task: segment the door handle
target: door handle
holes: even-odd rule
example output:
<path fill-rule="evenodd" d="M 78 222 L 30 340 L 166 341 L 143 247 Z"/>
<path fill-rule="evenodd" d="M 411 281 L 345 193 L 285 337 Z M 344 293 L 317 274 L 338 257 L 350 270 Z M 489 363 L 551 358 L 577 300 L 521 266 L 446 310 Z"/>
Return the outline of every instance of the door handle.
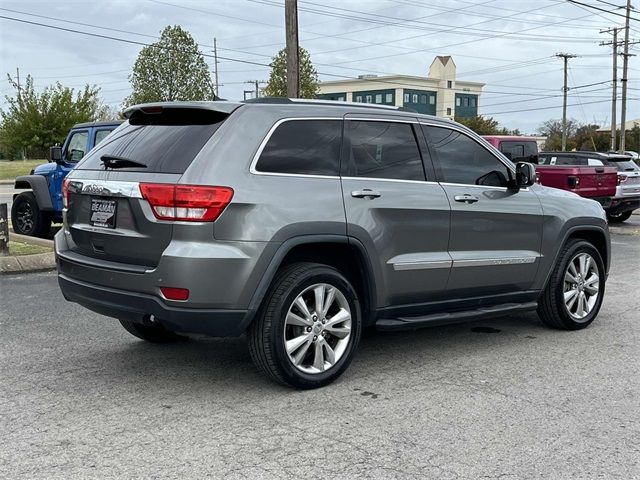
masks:
<path fill-rule="evenodd" d="M 466 194 L 462 195 L 456 195 L 453 199 L 457 202 L 461 202 L 469 204 L 477 202 L 479 199 L 476 197 L 472 195 Z"/>
<path fill-rule="evenodd" d="M 355 190 L 351 192 L 351 196 L 355 198 L 371 198 L 371 199 L 380 197 L 381 193 L 380 192 L 369 189 L 364 189 L 362 190 Z"/>

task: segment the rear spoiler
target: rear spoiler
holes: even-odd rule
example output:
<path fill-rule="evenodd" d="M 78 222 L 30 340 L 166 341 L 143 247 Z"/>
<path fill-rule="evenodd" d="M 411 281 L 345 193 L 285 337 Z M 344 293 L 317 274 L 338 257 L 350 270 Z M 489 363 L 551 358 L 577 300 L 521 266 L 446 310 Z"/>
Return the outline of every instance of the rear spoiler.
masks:
<path fill-rule="evenodd" d="M 219 101 L 217 102 L 160 102 L 135 105 L 128 108 L 123 111 L 124 117 L 128 119 L 130 124 L 135 125 L 181 125 L 208 124 L 217 123 L 226 119 L 233 112 L 243 104 L 234 102 Z"/>

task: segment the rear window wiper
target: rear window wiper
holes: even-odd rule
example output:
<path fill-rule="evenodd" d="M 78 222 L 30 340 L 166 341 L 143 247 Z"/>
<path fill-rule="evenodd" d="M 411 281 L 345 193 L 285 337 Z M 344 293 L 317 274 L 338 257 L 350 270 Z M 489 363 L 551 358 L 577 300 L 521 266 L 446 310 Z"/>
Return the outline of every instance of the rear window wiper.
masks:
<path fill-rule="evenodd" d="M 145 168 L 148 166 L 146 164 L 133 160 L 122 157 L 110 155 L 102 155 L 100 158 L 102 163 L 104 164 L 105 169 L 110 168 L 114 169 L 123 168 Z"/>

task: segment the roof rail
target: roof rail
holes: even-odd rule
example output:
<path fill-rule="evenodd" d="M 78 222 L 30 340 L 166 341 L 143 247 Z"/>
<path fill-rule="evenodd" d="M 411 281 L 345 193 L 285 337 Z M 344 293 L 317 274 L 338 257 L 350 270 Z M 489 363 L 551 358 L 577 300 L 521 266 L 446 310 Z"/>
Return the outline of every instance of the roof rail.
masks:
<path fill-rule="evenodd" d="M 391 110 L 411 112 L 415 112 L 415 110 L 406 107 L 402 107 L 386 105 L 382 105 L 358 102 L 351 102 L 330 100 L 318 99 L 305 99 L 297 98 L 275 97 L 262 97 L 260 98 L 253 98 L 242 101 L 241 103 L 281 104 L 313 104 L 320 105 L 343 106 L 366 108 L 371 108 Z"/>

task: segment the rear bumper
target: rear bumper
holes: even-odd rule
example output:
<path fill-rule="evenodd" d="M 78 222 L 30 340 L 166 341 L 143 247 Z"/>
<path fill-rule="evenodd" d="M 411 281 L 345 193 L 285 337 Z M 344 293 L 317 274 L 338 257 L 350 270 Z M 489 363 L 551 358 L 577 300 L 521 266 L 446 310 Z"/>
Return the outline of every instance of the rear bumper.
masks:
<path fill-rule="evenodd" d="M 99 314 L 138 323 L 145 323 L 149 321 L 149 316 L 153 315 L 157 321 L 167 329 L 172 331 L 192 333 L 201 333 L 213 336 L 236 336 L 242 334 L 248 325 L 250 319 L 246 310 L 233 310 L 181 308 L 166 305 L 159 298 L 149 295 L 124 291 L 86 283 L 69 277 L 60 273 L 57 278 L 65 299 L 79 304 Z"/>
<path fill-rule="evenodd" d="M 606 209 L 608 213 L 613 214 L 617 214 L 622 213 L 640 208 L 640 197 L 632 197 L 630 198 L 615 198 L 613 199 L 610 207 Z"/>

